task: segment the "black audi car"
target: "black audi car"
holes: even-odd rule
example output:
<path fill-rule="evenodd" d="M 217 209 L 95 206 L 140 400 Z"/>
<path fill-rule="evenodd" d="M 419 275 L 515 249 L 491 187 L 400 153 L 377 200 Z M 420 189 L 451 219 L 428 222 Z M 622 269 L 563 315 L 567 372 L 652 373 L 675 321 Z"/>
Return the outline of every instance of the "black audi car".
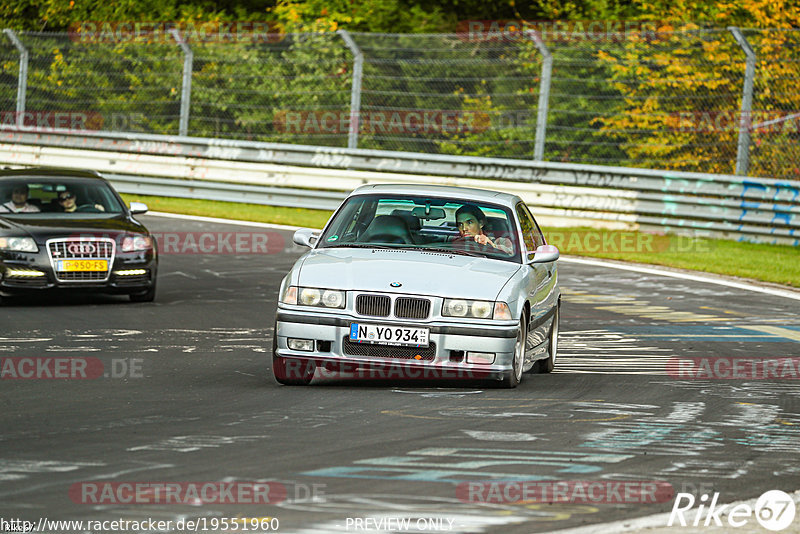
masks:
<path fill-rule="evenodd" d="M 147 212 L 147 205 L 132 202 L 129 209 L 109 182 L 96 172 L 48 168 L 0 170 L 0 297 L 14 294 L 58 290 L 128 294 L 134 302 L 152 301 L 155 297 L 158 260 L 156 244 L 149 231 L 133 216 Z"/>

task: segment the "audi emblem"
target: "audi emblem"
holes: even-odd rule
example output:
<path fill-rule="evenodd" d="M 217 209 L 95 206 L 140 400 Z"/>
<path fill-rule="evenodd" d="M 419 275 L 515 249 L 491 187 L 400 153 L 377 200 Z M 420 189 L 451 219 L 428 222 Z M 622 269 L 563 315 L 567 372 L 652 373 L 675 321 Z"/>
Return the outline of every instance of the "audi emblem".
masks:
<path fill-rule="evenodd" d="M 97 249 L 95 245 L 91 243 L 70 243 L 67 247 L 68 252 L 73 255 L 86 255 L 95 253 Z"/>

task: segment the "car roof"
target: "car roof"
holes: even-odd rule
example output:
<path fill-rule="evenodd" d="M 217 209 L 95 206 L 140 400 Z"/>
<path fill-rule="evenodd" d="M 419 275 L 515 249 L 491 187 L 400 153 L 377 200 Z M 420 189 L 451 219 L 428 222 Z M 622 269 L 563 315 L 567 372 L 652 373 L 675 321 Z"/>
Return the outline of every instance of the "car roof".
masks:
<path fill-rule="evenodd" d="M 107 182 L 97 171 L 50 167 L 32 167 L 34 168 L 14 169 L 4 169 L 0 170 L 0 181 L 6 178 L 17 180 L 21 178 L 79 178 L 92 179 Z"/>
<path fill-rule="evenodd" d="M 369 184 L 358 187 L 349 196 L 371 194 L 391 194 L 421 196 L 450 197 L 459 199 L 500 204 L 509 206 L 513 206 L 522 201 L 517 195 L 496 191 L 473 188 L 450 186 L 419 184 Z"/>

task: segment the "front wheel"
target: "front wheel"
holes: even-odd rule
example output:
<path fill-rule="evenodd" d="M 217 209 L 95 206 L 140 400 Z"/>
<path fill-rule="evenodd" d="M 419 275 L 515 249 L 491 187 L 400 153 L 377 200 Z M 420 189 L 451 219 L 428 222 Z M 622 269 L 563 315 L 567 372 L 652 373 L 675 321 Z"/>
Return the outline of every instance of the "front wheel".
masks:
<path fill-rule="evenodd" d="M 129 294 L 129 297 L 132 302 L 153 302 L 155 298 L 156 294 L 156 279 L 154 278 L 152 284 L 149 289 L 144 292 L 140 293 L 135 293 Z"/>
<path fill-rule="evenodd" d="M 273 374 L 277 382 L 281 384 L 294 386 L 301 385 L 308 385 L 313 378 L 316 366 L 313 361 L 290 358 L 273 355 Z"/>
<path fill-rule="evenodd" d="M 273 342 L 272 347 L 273 351 L 272 368 L 274 378 L 279 383 L 285 385 L 308 385 L 313 378 L 316 367 L 315 362 L 311 360 L 304 360 L 282 357 L 277 355 L 277 321 L 273 331 Z"/>
<path fill-rule="evenodd" d="M 512 368 L 503 378 L 501 384 L 503 388 L 515 388 L 521 382 L 522 378 L 524 361 L 527 336 L 527 322 L 524 313 L 520 320 L 518 332 L 512 362 Z"/>
<path fill-rule="evenodd" d="M 549 373 L 553 371 L 556 362 L 558 345 L 558 338 L 560 315 L 560 308 L 557 307 L 554 315 L 548 340 L 548 358 L 537 362 L 539 372 L 544 373 Z"/>

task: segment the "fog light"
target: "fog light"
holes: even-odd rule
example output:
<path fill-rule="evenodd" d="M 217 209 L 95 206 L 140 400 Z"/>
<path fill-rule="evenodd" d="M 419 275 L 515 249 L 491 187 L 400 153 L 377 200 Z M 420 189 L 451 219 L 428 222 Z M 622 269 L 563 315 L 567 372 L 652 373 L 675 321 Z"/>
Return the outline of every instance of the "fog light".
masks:
<path fill-rule="evenodd" d="M 289 338 L 287 342 L 288 348 L 292 350 L 301 351 L 313 352 L 314 348 L 314 340 L 302 339 Z"/>
<path fill-rule="evenodd" d="M 23 277 L 27 278 L 45 276 L 45 273 L 37 270 L 31 269 L 7 269 L 6 273 L 6 277 Z"/>
<path fill-rule="evenodd" d="M 114 274 L 118 276 L 128 276 L 143 275 L 147 274 L 147 269 L 131 269 L 129 270 L 120 270 L 114 271 Z"/>
<path fill-rule="evenodd" d="M 495 353 L 475 352 L 467 352 L 466 362 L 472 364 L 493 364 L 495 359 Z"/>

